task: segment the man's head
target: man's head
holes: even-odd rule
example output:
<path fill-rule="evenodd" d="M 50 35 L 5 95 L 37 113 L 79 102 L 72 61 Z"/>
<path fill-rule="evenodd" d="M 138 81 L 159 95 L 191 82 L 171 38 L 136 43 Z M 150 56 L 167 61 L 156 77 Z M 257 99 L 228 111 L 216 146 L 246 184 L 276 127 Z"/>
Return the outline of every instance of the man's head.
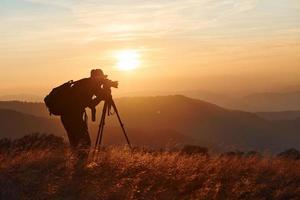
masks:
<path fill-rule="evenodd" d="M 104 75 L 103 71 L 100 69 L 94 69 L 92 70 L 91 71 L 90 77 L 93 79 L 102 80 L 103 80 L 107 78 L 107 75 Z"/>

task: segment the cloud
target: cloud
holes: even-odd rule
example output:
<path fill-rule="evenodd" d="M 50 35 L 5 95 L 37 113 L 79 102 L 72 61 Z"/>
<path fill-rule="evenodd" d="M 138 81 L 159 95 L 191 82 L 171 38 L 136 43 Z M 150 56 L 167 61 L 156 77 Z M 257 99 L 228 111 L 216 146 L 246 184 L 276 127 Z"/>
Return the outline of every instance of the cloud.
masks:
<path fill-rule="evenodd" d="M 192 37 L 201 35 L 202 31 L 209 28 L 218 26 L 218 21 L 225 18 L 229 14 L 246 11 L 255 7 L 257 0 L 175 0 L 171 1 L 165 0 L 143 1 L 139 0 L 116 0 L 112 1 L 92 0 L 79 1 L 75 0 L 25 0 L 25 1 L 38 4 L 63 7 L 69 10 L 74 23 L 73 27 L 75 32 L 87 32 L 87 37 L 83 40 L 91 41 L 97 38 L 105 37 L 106 40 L 109 35 L 111 40 L 130 40 L 135 37 L 146 37 L 151 35 L 151 37 L 165 37 L 169 36 L 178 37 Z"/>
<path fill-rule="evenodd" d="M 260 0 L 236 0 L 234 4 L 234 7 L 233 7 L 236 12 L 244 12 L 252 10 L 258 5 L 259 1 Z"/>
<path fill-rule="evenodd" d="M 90 36 L 93 37 L 99 36 L 107 34 L 111 34 L 112 38 L 118 38 L 122 35 L 136 35 L 144 36 L 150 34 L 154 37 L 168 35 L 176 35 L 177 37 L 189 34 L 195 30 L 199 29 L 203 29 L 214 23 L 217 15 L 216 11 L 211 12 L 214 8 L 207 4 L 208 0 L 204 1 L 192 0 L 182 1 L 176 0 L 174 1 L 129 1 L 118 4 L 116 2 L 112 3 L 100 3 L 93 1 L 87 1 L 75 5 L 72 9 L 75 19 L 81 23 L 89 26 L 91 32 Z"/>
<path fill-rule="evenodd" d="M 87 25 L 90 32 L 88 38 L 95 38 L 107 35 L 111 35 L 112 40 L 121 38 L 125 40 L 130 40 L 134 37 L 142 37 L 152 35 L 152 37 L 165 37 L 169 36 L 176 37 L 198 37 L 206 33 L 206 29 L 222 27 L 226 24 L 226 19 L 233 16 L 240 15 L 240 13 L 252 10 L 257 6 L 259 0 L 177 0 L 169 1 L 165 0 L 143 1 L 138 0 L 108 1 L 104 1 L 86 0 L 73 5 L 71 9 L 75 19 L 81 23 Z"/>
<path fill-rule="evenodd" d="M 20 35 L 26 35 L 41 39 L 46 38 L 61 38 L 61 40 L 67 40 L 82 44 L 98 42 L 141 41 L 156 39 L 163 40 L 167 39 L 172 40 L 184 39 L 186 40 L 219 41 L 231 39 L 239 39 L 244 36 L 263 35 L 272 30 L 267 27 L 273 24 L 268 21 L 261 23 L 265 20 L 256 9 L 260 2 L 259 0 L 156 0 L 151 1 L 135 0 L 113 0 L 109 1 L 99 0 L 23 0 L 28 3 L 41 5 L 37 8 L 45 12 L 37 12 L 36 7 L 34 12 L 19 16 L 12 14 L 6 24 L 8 28 L 21 27 L 24 29 L 19 31 Z M 64 9 L 45 9 L 52 6 Z M 280 30 L 286 28 L 277 25 Z M 7 31 L 7 36 L 12 31 Z"/>
<path fill-rule="evenodd" d="M 47 5 L 56 6 L 65 8 L 69 8 L 71 6 L 75 3 L 76 3 L 76 1 L 68 0 L 23 0 L 26 2 L 34 3 L 38 4 L 42 4 Z"/>

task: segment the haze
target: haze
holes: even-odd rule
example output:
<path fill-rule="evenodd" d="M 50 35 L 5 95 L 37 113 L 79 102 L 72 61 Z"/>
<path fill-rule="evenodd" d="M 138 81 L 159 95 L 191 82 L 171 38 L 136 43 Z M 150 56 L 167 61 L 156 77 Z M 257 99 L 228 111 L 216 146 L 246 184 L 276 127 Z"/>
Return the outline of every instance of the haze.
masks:
<path fill-rule="evenodd" d="M 223 93 L 234 94 L 279 90 L 283 91 L 300 86 L 300 0 L 177 0 L 169 1 L 165 0 L 157 1 L 109 1 L 31 0 L 0 0 L 0 64 L 1 72 L 0 77 L 1 83 L 0 90 L 1 94 L 29 93 L 38 95 L 45 94 L 53 87 L 70 79 L 77 79 L 88 76 L 91 68 L 101 67 L 111 79 L 120 81 L 119 93 L 125 93 L 137 91 L 160 91 L 205 90 Z M 129 50 L 138 52 L 139 66 L 132 70 L 120 70 L 116 67 L 118 62 L 114 56 L 120 52 Z"/>

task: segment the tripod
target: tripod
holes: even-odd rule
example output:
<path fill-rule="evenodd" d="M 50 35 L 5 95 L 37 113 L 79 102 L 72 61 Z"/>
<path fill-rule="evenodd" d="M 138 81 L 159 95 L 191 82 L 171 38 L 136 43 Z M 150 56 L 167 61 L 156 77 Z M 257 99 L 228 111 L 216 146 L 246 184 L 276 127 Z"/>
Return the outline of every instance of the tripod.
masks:
<path fill-rule="evenodd" d="M 95 144 L 95 150 L 99 150 L 100 149 L 102 140 L 105 123 L 105 119 L 107 114 L 108 116 L 112 113 L 110 113 L 110 108 L 112 107 L 118 118 L 118 120 L 122 129 L 124 135 L 126 140 L 129 147 L 130 149 L 131 147 L 131 145 L 128 137 L 125 130 L 124 125 L 121 120 L 118 110 L 113 99 L 112 98 L 109 100 L 105 100 L 102 112 L 102 114 L 100 122 L 99 127 Z"/>

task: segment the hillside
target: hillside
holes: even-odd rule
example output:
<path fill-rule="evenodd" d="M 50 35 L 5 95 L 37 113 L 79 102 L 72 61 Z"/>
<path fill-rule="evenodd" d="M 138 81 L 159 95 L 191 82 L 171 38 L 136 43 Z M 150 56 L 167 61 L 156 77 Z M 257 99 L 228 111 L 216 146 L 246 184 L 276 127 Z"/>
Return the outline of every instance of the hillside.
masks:
<path fill-rule="evenodd" d="M 131 151 L 125 148 L 111 148 L 103 150 L 93 160 L 92 156 L 84 168 L 75 167 L 76 160 L 70 153 L 70 149 L 60 146 L 61 142 L 53 137 L 43 137 L 44 141 L 34 137 L 33 144 L 21 148 L 11 148 L 7 151 L 0 152 L 0 199 L 84 199 L 88 200 L 133 199 L 208 199 L 212 200 L 227 199 L 270 199 L 274 200 L 293 199 L 298 200 L 300 191 L 299 185 L 300 179 L 300 161 L 266 156 L 261 157 L 257 156 L 245 157 L 211 155 L 210 157 L 199 155 L 188 155 L 177 152 L 158 151 L 154 152 L 148 152 L 144 150 L 137 150 Z M 26 138 L 28 143 L 31 138 Z M 55 144 L 51 147 L 51 141 Z"/>
<path fill-rule="evenodd" d="M 0 97 L 0 101 L 15 101 L 17 100 L 29 102 L 40 102 L 44 99 L 42 97 L 37 95 L 31 94 L 13 94 L 9 95 L 1 95 Z"/>
<path fill-rule="evenodd" d="M 168 138 L 179 143 L 192 143 L 217 149 L 250 149 L 278 151 L 291 147 L 299 148 L 299 136 L 294 133 L 300 130 L 298 127 L 291 124 L 279 124 L 265 120 L 252 113 L 226 109 L 204 101 L 193 99 L 178 95 L 170 96 L 146 97 L 130 97 L 117 99 L 116 103 L 118 107 L 122 118 L 128 130 L 129 134 L 139 144 L 161 144 L 169 142 Z M 16 102 L 8 104 L 10 109 L 16 109 L 20 111 L 30 113 L 43 116 L 48 116 L 47 111 L 43 104 L 30 104 Z M 116 117 L 114 116 L 108 118 L 107 122 L 106 141 L 111 142 L 123 140 Z M 91 133 L 95 133 L 97 128 L 97 122 L 90 126 Z M 98 115 L 100 115 L 101 108 L 99 106 L 98 111 Z"/>
<path fill-rule="evenodd" d="M 181 94 L 191 98 L 204 100 L 227 108 L 240 110 L 252 112 L 276 112 L 289 110 L 294 111 L 300 110 L 300 91 L 296 89 L 292 92 L 277 92 L 253 93 L 245 96 L 220 94 L 202 90 L 179 91 L 177 92 L 152 92 L 152 93 L 148 91 L 148 97 L 149 93 L 154 95 L 161 94 L 167 95 L 168 94 Z M 147 96 L 147 92 L 140 92 L 135 94 L 135 96 L 141 95 L 143 96 Z"/>
<path fill-rule="evenodd" d="M 14 110 L 23 113 L 33 115 L 40 117 L 49 117 L 49 113 L 44 103 L 39 103 L 15 101 L 0 101 L 0 108 L 3 109 Z"/>
<path fill-rule="evenodd" d="M 245 109 L 257 112 L 260 111 L 277 111 L 296 110 L 300 110 L 300 91 L 296 91 L 298 92 L 277 93 L 262 93 L 252 94 L 244 97 L 235 103 L 235 108 L 241 109 Z"/>
<path fill-rule="evenodd" d="M 300 118 L 300 111 L 282 111 L 280 112 L 258 112 L 256 113 L 258 116 L 267 120 L 273 121 L 284 120 L 297 120 L 295 119 Z"/>
<path fill-rule="evenodd" d="M 67 139 L 67 136 L 58 118 L 49 118 L 39 117 L 27 114 L 21 113 L 16 111 L 4 109 L 0 109 L 0 137 L 16 138 L 23 136 L 27 134 L 38 132 L 43 133 L 51 133 L 60 136 L 62 136 Z M 139 146 L 149 146 L 158 148 L 163 147 L 170 145 L 174 145 L 188 143 L 190 142 L 190 138 L 187 136 L 181 134 L 174 130 L 170 129 L 148 129 L 146 130 L 128 127 L 127 130 L 130 134 L 130 138 L 132 143 Z M 103 140 L 104 144 L 110 144 L 115 145 L 120 144 L 124 144 L 124 137 L 121 131 L 120 127 L 107 126 L 104 133 Z M 95 135 L 98 130 L 98 125 L 94 123 L 90 125 L 90 131 L 92 139 L 95 139 Z"/>
<path fill-rule="evenodd" d="M 228 110 L 207 102 L 188 98 L 183 96 L 176 95 L 172 96 L 129 98 L 122 98 L 117 102 L 124 117 L 126 124 L 144 128 L 163 127 L 170 127 L 183 133 L 187 134 L 195 139 L 195 141 L 207 146 L 226 145 L 236 145 L 237 148 L 248 145 L 257 148 L 261 147 L 260 145 L 266 144 L 266 140 L 270 137 L 269 133 L 272 131 L 269 123 L 253 114 L 244 112 Z M 262 143 L 260 144 L 256 141 L 258 140 Z"/>
<path fill-rule="evenodd" d="M 36 132 L 49 133 L 54 133 L 57 135 L 62 135 L 63 131 L 62 127 L 59 123 L 58 120 L 44 118 L 22 113 L 16 111 L 5 109 L 0 109 L 0 129 L 1 137 L 5 137 L 14 138 L 22 136 L 28 134 Z"/>

